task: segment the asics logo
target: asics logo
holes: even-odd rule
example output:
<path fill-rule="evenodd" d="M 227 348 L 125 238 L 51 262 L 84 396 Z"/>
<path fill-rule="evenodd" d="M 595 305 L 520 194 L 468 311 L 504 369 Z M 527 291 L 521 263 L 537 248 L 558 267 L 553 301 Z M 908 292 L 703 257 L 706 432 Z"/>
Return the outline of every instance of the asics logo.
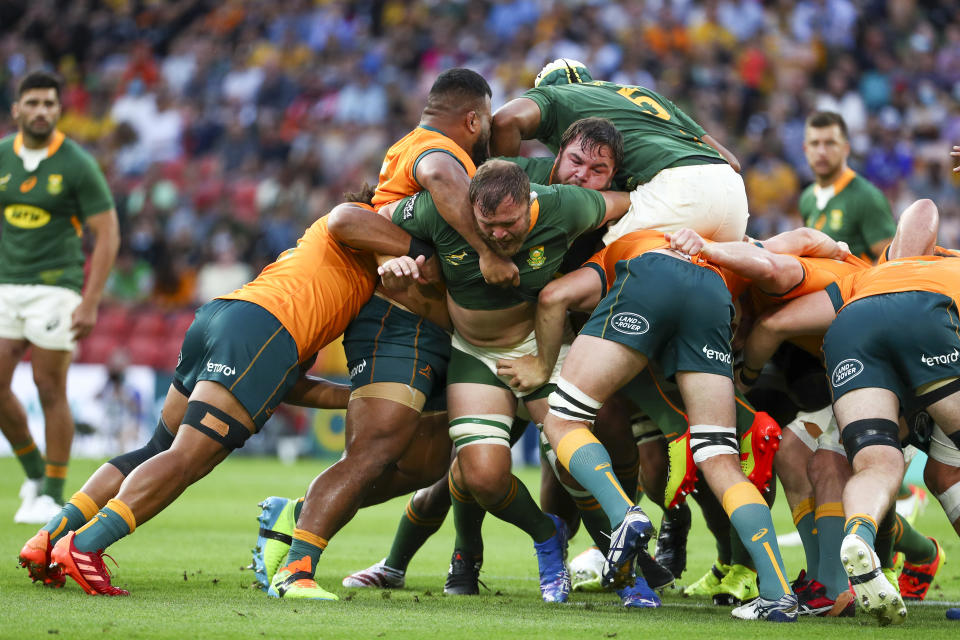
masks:
<path fill-rule="evenodd" d="M 960 358 L 960 353 L 956 348 L 950 353 L 944 354 L 942 355 L 928 356 L 924 354 L 921 355 L 921 361 L 927 366 L 943 365 L 957 363 Z"/>
<path fill-rule="evenodd" d="M 349 375 L 352 378 L 362 372 L 365 368 L 367 364 L 366 358 L 361 361 L 361 362 L 356 365 L 350 370 Z"/>
<path fill-rule="evenodd" d="M 730 353 L 712 349 L 704 345 L 702 351 L 706 358 L 710 360 L 716 360 L 730 365 L 732 361 Z"/>
<path fill-rule="evenodd" d="M 228 365 L 220 363 L 215 363 L 208 361 L 206 367 L 207 372 L 216 373 L 221 373 L 225 376 L 231 376 L 235 375 L 236 371 L 235 367 L 231 367 Z"/>
<path fill-rule="evenodd" d="M 751 540 L 755 542 L 759 540 L 768 534 L 768 528 L 762 528 L 756 533 L 752 536 Z"/>
<path fill-rule="evenodd" d="M 839 387 L 845 384 L 864 371 L 864 364 L 858 360 L 850 358 L 841 361 L 835 368 L 831 375 L 831 382 L 834 387 Z"/>

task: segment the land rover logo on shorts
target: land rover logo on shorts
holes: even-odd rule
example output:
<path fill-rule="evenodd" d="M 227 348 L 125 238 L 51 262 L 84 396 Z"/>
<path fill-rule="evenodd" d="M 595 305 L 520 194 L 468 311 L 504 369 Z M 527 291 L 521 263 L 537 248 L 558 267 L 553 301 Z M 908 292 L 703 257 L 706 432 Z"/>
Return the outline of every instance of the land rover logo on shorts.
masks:
<path fill-rule="evenodd" d="M 533 269 L 540 269 L 545 263 L 545 252 L 543 244 L 534 247 L 529 250 L 529 256 L 527 262 Z"/>
<path fill-rule="evenodd" d="M 650 327 L 649 322 L 642 316 L 638 314 L 630 312 L 622 312 L 613 316 L 610 322 L 610 326 L 614 329 L 622 333 L 630 335 L 640 335 L 646 333 Z"/>
<path fill-rule="evenodd" d="M 859 360 L 853 359 L 845 359 L 836 366 L 831 377 L 833 387 L 839 387 L 843 385 L 853 378 L 860 374 L 864 370 L 864 366 Z"/>
<path fill-rule="evenodd" d="M 50 220 L 50 214 L 43 209 L 29 205 L 17 204 L 7 206 L 4 210 L 4 216 L 8 223 L 16 227 L 24 229 L 33 229 L 45 226 Z"/>

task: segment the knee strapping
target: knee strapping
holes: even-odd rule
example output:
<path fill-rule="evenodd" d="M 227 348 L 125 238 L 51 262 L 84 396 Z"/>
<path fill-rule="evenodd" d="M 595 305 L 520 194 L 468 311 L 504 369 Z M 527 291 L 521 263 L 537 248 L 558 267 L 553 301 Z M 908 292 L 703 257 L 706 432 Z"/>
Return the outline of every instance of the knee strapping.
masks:
<path fill-rule="evenodd" d="M 960 481 L 942 493 L 937 495 L 937 499 L 941 504 L 950 522 L 953 523 L 960 517 Z"/>
<path fill-rule="evenodd" d="M 899 427 L 896 422 L 886 419 L 875 418 L 853 421 L 842 430 L 841 437 L 848 459 L 852 463 L 855 455 L 864 448 L 870 446 L 888 446 L 901 451 L 899 437 Z"/>
<path fill-rule="evenodd" d="M 226 449 L 230 451 L 241 448 L 252 434 L 250 430 L 240 421 L 214 406 L 201 401 L 189 401 L 183 419 L 183 424 L 191 426 L 220 444 Z"/>
<path fill-rule="evenodd" d="M 511 430 L 513 423 L 513 417 L 500 414 L 478 414 L 458 417 L 450 421 L 449 430 L 449 435 L 457 450 L 465 446 L 476 444 L 493 444 L 509 447 Z"/>
<path fill-rule="evenodd" d="M 156 455 L 165 451 L 171 446 L 174 437 L 161 416 L 154 433 L 149 441 L 142 447 L 113 458 L 108 462 L 126 476 L 142 463 Z"/>
<path fill-rule="evenodd" d="M 658 438 L 662 438 L 663 434 L 655 422 L 644 412 L 639 412 L 632 415 L 630 419 L 631 430 L 635 443 L 639 445 L 652 441 Z"/>
<path fill-rule="evenodd" d="M 698 465 L 709 458 L 720 455 L 739 455 L 739 448 L 735 427 L 727 427 L 715 425 L 690 425 L 690 448 L 694 462 Z"/>
<path fill-rule="evenodd" d="M 602 404 L 580 390 L 574 385 L 560 376 L 555 390 L 548 396 L 549 412 L 558 417 L 570 421 L 585 422 L 592 425 Z"/>

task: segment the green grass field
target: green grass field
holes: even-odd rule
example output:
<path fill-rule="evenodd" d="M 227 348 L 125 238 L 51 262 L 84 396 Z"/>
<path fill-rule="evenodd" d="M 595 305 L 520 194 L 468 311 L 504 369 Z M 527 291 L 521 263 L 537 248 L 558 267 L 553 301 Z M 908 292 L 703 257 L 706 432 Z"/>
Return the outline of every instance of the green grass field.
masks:
<path fill-rule="evenodd" d="M 237 458 L 228 460 L 154 520 L 109 550 L 119 565 L 113 582 L 132 591 L 128 598 L 89 597 L 70 579 L 63 590 L 51 590 L 32 584 L 15 562 L 20 547 L 37 527 L 11 524 L 22 474 L 13 458 L 0 460 L 0 555 L 7 560 L 0 564 L 0 638 L 136 638 L 434 638 L 438 640 L 465 638 L 725 638 L 729 639 L 879 637 L 956 638 L 960 623 L 945 620 L 946 603 L 960 601 L 960 544 L 935 500 L 918 522 L 919 529 L 942 540 L 949 562 L 941 571 L 928 599 L 940 603 L 910 606 L 906 625 L 880 630 L 869 616 L 840 620 L 806 619 L 789 626 L 733 620 L 726 609 L 684 599 L 676 592 L 667 592 L 661 610 L 624 610 L 615 595 L 574 593 L 567 606 L 545 605 L 538 598 L 536 564 L 531 543 L 523 533 L 490 517 L 485 524 L 486 554 L 482 579 L 490 588 L 478 597 L 449 597 L 441 594 L 454 534 L 450 520 L 411 563 L 405 590 L 388 592 L 342 589 L 342 576 L 372 564 L 386 554 L 405 499 L 364 510 L 332 542 L 319 563 L 318 582 L 342 596 L 339 602 L 276 601 L 251 588 L 252 573 L 244 570 L 256 535 L 257 501 L 269 495 L 299 496 L 323 464 L 309 460 L 288 468 L 268 459 Z M 714 560 L 713 544 L 695 506 L 685 584 L 698 578 Z M 98 463 L 78 459 L 71 468 L 68 490 L 76 490 Z M 781 533 L 793 530 L 789 514 L 781 500 L 775 508 L 775 523 Z M 783 553 L 791 576 L 803 565 L 800 548 L 786 548 Z M 538 486 L 535 470 L 520 473 L 532 491 Z M 571 555 L 587 546 L 583 532 L 571 542 Z M 658 521 L 660 510 L 644 505 Z"/>

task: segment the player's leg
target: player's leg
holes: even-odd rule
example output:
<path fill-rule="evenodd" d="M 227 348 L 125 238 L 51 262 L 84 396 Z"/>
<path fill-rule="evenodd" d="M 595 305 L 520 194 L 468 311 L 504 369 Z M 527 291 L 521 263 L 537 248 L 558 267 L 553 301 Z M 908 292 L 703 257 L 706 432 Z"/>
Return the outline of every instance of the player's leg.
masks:
<path fill-rule="evenodd" d="M 847 615 L 849 587 L 848 577 L 840 559 L 840 549 L 844 535 L 845 517 L 842 501 L 843 490 L 852 472 L 849 462 L 838 450 L 838 440 L 837 427 L 831 411 L 829 433 L 834 434 L 830 439 L 830 444 L 824 443 L 825 435 L 819 438 L 820 446 L 808 462 L 808 474 L 814 490 L 815 503 L 814 522 L 818 552 L 818 569 L 814 578 L 823 588 L 823 596 L 836 604 L 826 611 L 826 615 Z M 821 607 L 826 607 L 828 602 L 820 602 Z"/>
<path fill-rule="evenodd" d="M 63 493 L 74 433 L 74 424 L 67 398 L 66 385 L 67 372 L 72 358 L 72 352 L 63 350 L 50 350 L 34 346 L 32 352 L 33 379 L 36 385 L 45 423 L 46 451 L 46 466 L 44 482 L 40 495 L 50 496 L 50 503 L 58 506 L 63 503 Z"/>
<path fill-rule="evenodd" d="M 22 339 L 2 337 L 0 341 L 0 430 L 8 441 L 24 471 L 26 478 L 20 490 L 21 505 L 14 518 L 14 522 L 26 522 L 30 516 L 28 512 L 41 489 L 44 477 L 45 461 L 28 428 L 26 412 L 12 390 L 12 379 L 15 368 L 22 359 L 27 347 L 27 342 Z M 3 323 L 8 314 L 0 311 L 0 331 L 3 331 Z"/>
<path fill-rule="evenodd" d="M 747 605 L 736 610 L 734 614 L 739 617 L 761 617 L 771 620 L 789 621 L 796 618 L 796 601 L 787 582 L 785 570 L 778 546 L 769 508 L 757 489 L 742 472 L 739 459 L 739 449 L 736 436 L 732 378 L 723 375 L 686 371 L 677 371 L 677 381 L 691 422 L 691 449 L 699 469 L 710 488 L 720 501 L 740 539 L 750 554 L 758 573 L 759 603 L 746 610 Z"/>

